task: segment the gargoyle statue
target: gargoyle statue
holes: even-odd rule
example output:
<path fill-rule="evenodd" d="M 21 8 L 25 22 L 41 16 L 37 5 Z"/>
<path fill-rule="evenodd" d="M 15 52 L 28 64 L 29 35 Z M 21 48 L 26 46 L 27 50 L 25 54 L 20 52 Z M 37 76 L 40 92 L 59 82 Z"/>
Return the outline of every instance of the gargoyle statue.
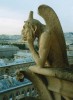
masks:
<path fill-rule="evenodd" d="M 30 67 L 29 69 L 33 71 L 34 72 L 36 71 L 34 70 L 39 70 L 40 67 L 41 69 L 45 67 L 62 67 L 69 66 L 67 57 L 66 46 L 65 40 L 62 28 L 59 20 L 56 14 L 52 8 L 46 5 L 40 5 L 38 8 L 38 12 L 41 17 L 43 17 L 46 23 L 46 25 L 43 24 L 39 21 L 33 18 L 33 11 L 30 11 L 29 17 L 27 21 L 25 21 L 25 24 L 23 26 L 22 33 L 23 39 L 27 38 L 26 39 L 28 43 L 28 46 L 30 50 L 35 61 L 36 65 L 35 67 Z M 39 50 L 37 52 L 34 48 L 34 41 L 37 37 L 38 38 L 39 48 L 38 46 Z"/>

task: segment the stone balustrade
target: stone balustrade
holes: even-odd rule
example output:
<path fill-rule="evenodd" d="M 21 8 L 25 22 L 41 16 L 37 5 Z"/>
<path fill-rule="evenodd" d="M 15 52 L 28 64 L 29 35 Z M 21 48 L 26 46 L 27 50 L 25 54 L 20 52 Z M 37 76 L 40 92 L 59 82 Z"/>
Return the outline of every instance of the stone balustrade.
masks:
<path fill-rule="evenodd" d="M 0 67 L 0 79 L 3 78 L 3 75 L 7 75 L 5 74 L 12 76 L 14 76 L 15 71 L 18 69 L 22 69 L 26 70 L 28 67 L 29 66 L 35 65 L 34 64 L 34 62 L 27 62 L 29 63 L 24 63 L 11 65 L 4 66 Z"/>
<path fill-rule="evenodd" d="M 9 89 L 5 91 L 1 91 L 0 94 L 0 100 L 18 100 L 27 96 L 36 96 L 36 92 L 37 93 L 33 86 L 31 82 L 25 85 L 19 86 L 18 86 L 14 88 Z"/>
<path fill-rule="evenodd" d="M 4 90 L 4 89 L 0 91 L 0 100 L 19 100 L 20 98 L 24 98 L 26 96 L 32 96 L 32 97 L 37 95 L 37 92 L 33 85 L 31 81 L 28 80 L 28 82 L 26 82 L 23 84 L 22 84 L 12 87 L 9 88 Z M 5 75 L 10 75 L 8 76 L 14 77 L 15 75 L 15 71 L 18 69 L 22 69 L 27 70 L 28 66 L 34 65 L 34 62 L 28 62 L 30 63 L 25 63 L 12 65 L 7 66 L 9 65 L 1 67 L 0 68 L 0 81 L 3 80 Z"/>

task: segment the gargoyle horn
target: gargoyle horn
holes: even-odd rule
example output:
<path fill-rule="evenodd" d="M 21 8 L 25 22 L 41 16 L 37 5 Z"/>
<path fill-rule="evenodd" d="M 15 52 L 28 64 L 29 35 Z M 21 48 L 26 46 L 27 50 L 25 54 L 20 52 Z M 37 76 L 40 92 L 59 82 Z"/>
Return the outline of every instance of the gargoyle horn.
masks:
<path fill-rule="evenodd" d="M 30 11 L 29 15 L 28 20 L 32 20 L 33 18 L 33 11 Z"/>
<path fill-rule="evenodd" d="M 24 21 L 24 23 L 28 22 L 32 20 L 33 20 L 33 11 L 30 11 L 29 15 L 28 20 Z"/>

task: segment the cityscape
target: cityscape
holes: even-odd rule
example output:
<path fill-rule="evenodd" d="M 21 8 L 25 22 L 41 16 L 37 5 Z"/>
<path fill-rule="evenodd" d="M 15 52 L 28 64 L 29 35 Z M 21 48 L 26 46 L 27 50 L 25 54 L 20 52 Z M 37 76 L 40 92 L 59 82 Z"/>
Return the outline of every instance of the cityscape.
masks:
<path fill-rule="evenodd" d="M 26 69 L 29 65 L 33 65 L 34 63 L 34 61 L 30 52 L 27 46 L 26 45 L 26 41 L 24 44 L 20 35 L 12 35 L 14 36 L 8 35 L 0 35 L 0 100 L 13 100 L 13 98 L 16 98 L 18 100 L 17 98 L 22 98 L 24 96 L 28 96 L 32 93 L 33 96 L 37 94 L 36 93 L 33 86 L 32 85 L 31 81 L 29 81 L 29 80 L 25 78 L 23 82 L 20 82 L 16 80 L 15 73 L 17 69 Z M 16 96 L 12 97 L 12 93 L 8 96 L 10 97 L 2 96 L 7 93 L 7 95 L 10 90 L 12 92 L 13 89 L 16 93 Z M 19 92 L 21 88 L 22 95 L 19 95 L 19 94 L 18 90 Z M 30 90 L 30 92 L 27 91 Z M 23 89 L 24 87 L 24 91 Z M 32 91 L 31 89 L 32 87 Z M 34 89 L 34 93 L 33 91 Z"/>
<path fill-rule="evenodd" d="M 16 98 L 19 98 L 23 97 L 25 95 L 28 96 L 31 94 L 28 91 L 28 89 L 26 89 L 27 83 L 30 90 L 31 86 L 33 90 L 34 87 L 32 86 L 32 82 L 25 78 L 23 82 L 20 82 L 16 80 L 15 75 L 14 77 L 11 75 L 14 75 L 15 71 L 13 71 L 18 69 L 18 68 L 22 69 L 23 67 L 23 69 L 30 65 L 34 65 L 34 61 L 32 55 L 29 50 L 26 44 L 26 42 L 23 42 L 22 39 L 21 35 L 12 35 L 14 36 L 8 35 L 0 35 L 0 96 L 3 96 L 5 92 L 6 93 L 8 94 L 8 92 L 13 90 L 14 88 L 14 91 L 17 91 L 18 87 L 19 89 L 22 88 L 21 90 L 23 90 L 23 86 L 24 86 L 27 92 L 28 93 L 24 93 L 24 91 L 22 91 L 24 95 L 22 95 L 21 95 L 18 97 L 18 93 L 16 93 Z M 67 47 L 67 51 L 68 59 L 70 64 L 73 64 L 73 33 L 71 32 L 67 33 L 64 33 L 65 38 Z M 5 100 L 12 100 L 12 96 L 10 96 L 9 99 L 2 99 Z M 33 96 L 37 94 L 34 93 L 37 93 L 32 91 L 31 90 Z M 19 45 L 14 45 L 16 44 L 21 44 Z M 20 46 L 20 45 L 22 45 L 21 49 Z M 20 66 L 21 64 L 21 67 L 16 67 L 19 66 Z M 7 97 L 3 97 L 1 98 L 5 98 Z M 14 69 L 11 69 L 13 68 L 14 66 Z M 10 66 L 11 68 L 9 68 Z"/>

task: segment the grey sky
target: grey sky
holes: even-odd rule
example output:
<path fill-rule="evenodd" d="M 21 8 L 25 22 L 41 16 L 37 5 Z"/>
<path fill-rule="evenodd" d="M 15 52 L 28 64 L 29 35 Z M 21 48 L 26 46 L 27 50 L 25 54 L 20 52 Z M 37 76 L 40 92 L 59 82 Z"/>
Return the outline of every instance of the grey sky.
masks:
<path fill-rule="evenodd" d="M 57 14 L 59 18 L 64 32 L 73 32 L 73 0 L 0 0 L 0 34 L 21 34 L 21 30 L 25 19 L 26 20 L 28 17 L 28 15 L 31 9 L 32 10 L 34 11 L 34 18 L 39 19 L 43 24 L 44 20 L 38 15 L 37 11 L 38 12 L 37 10 L 38 6 L 42 4 L 46 4 L 54 9 L 54 10 Z"/>

